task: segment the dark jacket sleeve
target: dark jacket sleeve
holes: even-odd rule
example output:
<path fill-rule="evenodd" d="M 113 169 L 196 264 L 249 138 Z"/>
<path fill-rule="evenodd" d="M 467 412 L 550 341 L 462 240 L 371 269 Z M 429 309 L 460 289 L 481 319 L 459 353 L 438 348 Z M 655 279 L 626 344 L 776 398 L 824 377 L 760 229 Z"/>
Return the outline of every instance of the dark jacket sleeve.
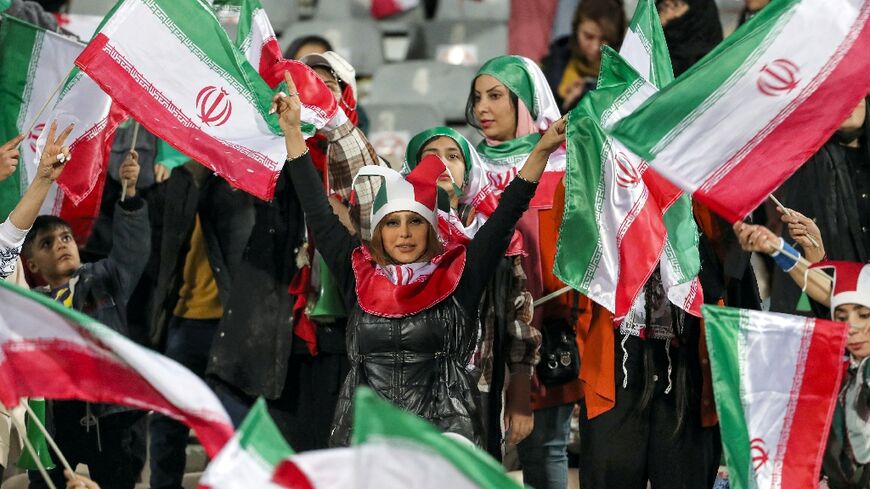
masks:
<path fill-rule="evenodd" d="M 454 295 L 466 311 L 476 311 L 481 295 L 508 247 L 517 222 L 526 210 L 531 199 L 534 195 L 537 185 L 515 177 L 502 195 L 495 211 L 481 228 L 468 246 L 465 270 Z"/>
<path fill-rule="evenodd" d="M 146 202 L 138 196 L 123 202 L 117 202 L 113 221 L 112 238 L 112 246 L 108 257 L 95 263 L 93 267 L 93 271 L 96 277 L 111 280 L 113 284 L 113 295 L 115 300 L 126 304 L 137 284 L 147 264 L 151 251 L 151 239 L 150 224 Z"/>
<path fill-rule="evenodd" d="M 355 282 L 351 261 L 352 252 L 360 244 L 358 239 L 351 235 L 333 212 L 322 186 L 321 181 L 314 168 L 310 157 L 307 153 L 296 160 L 286 162 L 290 167 L 290 174 L 304 212 L 307 224 L 313 233 L 315 245 L 335 278 L 345 298 L 345 304 L 350 308 L 355 302 Z"/>

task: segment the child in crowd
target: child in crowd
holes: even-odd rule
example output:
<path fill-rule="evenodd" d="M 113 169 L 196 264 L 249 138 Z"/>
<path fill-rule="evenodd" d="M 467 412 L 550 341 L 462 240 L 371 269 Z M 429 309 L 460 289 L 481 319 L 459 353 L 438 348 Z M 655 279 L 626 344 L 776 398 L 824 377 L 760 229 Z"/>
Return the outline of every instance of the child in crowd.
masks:
<path fill-rule="evenodd" d="M 823 474 L 827 477 L 829 489 L 864 489 L 870 486 L 870 360 L 870 264 L 840 261 L 818 262 L 808 270 L 805 264 L 795 259 L 800 255 L 795 249 L 764 226 L 736 223 L 734 229 L 744 250 L 771 254 L 775 262 L 803 288 L 812 299 L 830 309 L 832 320 L 850 323 L 851 328 L 847 340 L 848 368 L 838 397 L 823 461 Z M 802 247 L 809 249 L 824 248 L 820 238 L 813 228 L 809 230 L 819 246 L 808 247 L 807 231 L 802 224 L 789 222 L 790 233 Z M 831 269 L 834 273 L 833 282 L 811 269 Z M 777 242 L 784 251 L 775 249 Z"/>
<path fill-rule="evenodd" d="M 97 262 L 82 264 L 69 224 L 56 216 L 39 216 L 25 238 L 22 253 L 29 271 L 41 277 L 47 285 L 38 289 L 66 306 L 83 312 L 125 336 L 130 336 L 126 319 L 127 302 L 143 271 L 150 248 L 150 228 L 146 203 L 137 194 L 136 187 L 139 171 L 136 153 L 132 151 L 120 168 L 120 177 L 128 182 L 125 200 L 117 204 L 113 229 L 113 246 L 108 257 Z M 97 405 L 76 401 L 55 401 L 49 404 L 47 424 L 60 448 L 74 468 L 80 462 L 88 465 L 91 477 L 103 486 L 120 489 L 133 488 L 138 480 L 144 464 L 145 453 L 143 425 L 144 413 L 113 405 Z M 44 154 L 58 162 L 64 161 L 52 127 Z M 62 468 L 56 468 L 48 471 L 57 488 L 65 484 Z M 30 488 L 47 487 L 38 472 L 30 471 Z M 69 135 L 69 129 L 60 136 Z"/>

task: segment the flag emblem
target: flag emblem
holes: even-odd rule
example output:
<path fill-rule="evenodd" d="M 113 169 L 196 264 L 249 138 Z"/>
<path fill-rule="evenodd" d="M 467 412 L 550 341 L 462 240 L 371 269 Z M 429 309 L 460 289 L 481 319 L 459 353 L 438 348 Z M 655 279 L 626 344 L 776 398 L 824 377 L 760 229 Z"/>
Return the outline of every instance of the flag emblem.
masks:
<path fill-rule="evenodd" d="M 35 153 L 37 152 L 37 142 L 45 126 L 43 122 L 34 127 L 31 131 L 28 136 L 29 145 L 31 150 Z"/>
<path fill-rule="evenodd" d="M 616 181 L 618 186 L 625 188 L 634 188 L 641 180 L 641 173 L 634 167 L 626 154 L 622 152 L 618 152 L 613 160 L 616 164 Z"/>
<path fill-rule="evenodd" d="M 200 120 L 205 124 L 214 127 L 220 126 L 227 122 L 232 112 L 232 104 L 225 89 L 212 86 L 207 86 L 198 93 L 196 99 L 196 103 Z"/>
<path fill-rule="evenodd" d="M 776 96 L 786 94 L 796 88 L 800 80 L 797 76 L 799 72 L 798 66 L 790 60 L 779 58 L 770 63 L 766 64 L 762 69 L 757 84 L 758 89 L 765 95 L 770 96 Z"/>
<path fill-rule="evenodd" d="M 750 449 L 753 467 L 754 472 L 759 472 L 769 461 L 769 454 L 763 439 L 761 438 L 753 438 L 750 443 Z"/>
<path fill-rule="evenodd" d="M 506 171 L 501 173 L 493 172 L 487 172 L 487 178 L 492 186 L 502 192 L 518 173 L 518 167 L 512 167 Z"/>

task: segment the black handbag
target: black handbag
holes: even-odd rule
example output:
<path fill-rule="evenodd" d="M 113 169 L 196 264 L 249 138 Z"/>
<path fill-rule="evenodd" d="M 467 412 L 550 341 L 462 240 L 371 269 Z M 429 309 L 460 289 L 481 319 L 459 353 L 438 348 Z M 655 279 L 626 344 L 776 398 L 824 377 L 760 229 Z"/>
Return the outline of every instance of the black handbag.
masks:
<path fill-rule="evenodd" d="M 545 386 L 561 385 L 578 378 L 580 366 L 580 356 L 576 341 L 576 334 L 573 326 L 579 316 L 579 293 L 572 290 L 573 302 L 570 321 L 560 317 L 545 318 L 541 325 L 542 342 L 540 350 L 540 361 L 536 368 L 538 379 Z"/>

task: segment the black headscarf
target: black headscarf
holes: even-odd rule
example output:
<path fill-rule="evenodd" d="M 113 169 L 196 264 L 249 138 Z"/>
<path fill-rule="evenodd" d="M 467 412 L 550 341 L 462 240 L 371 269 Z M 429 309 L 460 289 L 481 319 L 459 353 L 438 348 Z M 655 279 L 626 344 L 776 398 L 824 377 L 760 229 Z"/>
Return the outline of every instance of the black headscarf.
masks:
<path fill-rule="evenodd" d="M 689 6 L 688 11 L 681 17 L 671 20 L 664 29 L 665 36 L 670 53 L 675 77 L 680 75 L 714 48 L 717 44 L 723 40 L 723 31 L 717 7 L 714 0 L 684 0 Z"/>

